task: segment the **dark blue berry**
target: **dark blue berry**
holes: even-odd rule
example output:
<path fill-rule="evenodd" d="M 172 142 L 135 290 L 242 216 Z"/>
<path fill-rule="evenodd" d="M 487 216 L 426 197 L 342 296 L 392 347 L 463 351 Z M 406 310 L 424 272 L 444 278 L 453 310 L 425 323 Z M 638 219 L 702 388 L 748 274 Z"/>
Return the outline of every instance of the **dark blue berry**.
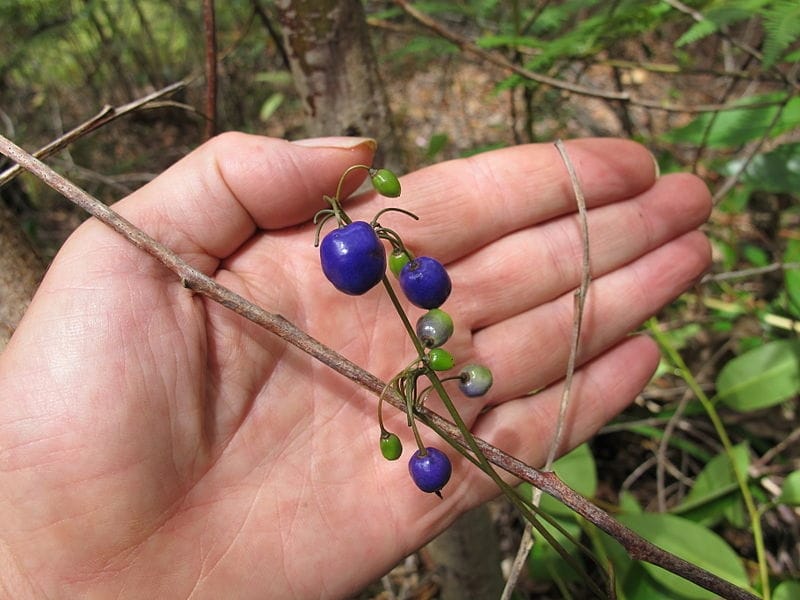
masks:
<path fill-rule="evenodd" d="M 427 493 L 438 493 L 449 480 L 452 472 L 452 465 L 446 454 L 434 447 L 426 447 L 423 455 L 421 450 L 417 450 L 411 457 L 409 461 L 409 472 L 415 484 L 423 491 Z"/>
<path fill-rule="evenodd" d="M 400 272 L 399 280 L 402 289 L 407 298 L 416 306 L 427 309 L 437 308 L 443 304 L 450 294 L 452 288 L 451 281 L 444 266 L 438 260 L 425 256 L 420 256 L 407 263 Z"/>
<path fill-rule="evenodd" d="M 386 253 L 385 248 L 370 224 L 362 221 L 356 221 L 332 231 L 320 243 L 320 257 L 323 273 L 336 288 L 345 293 L 352 295 L 361 295 L 381 281 L 386 269 Z"/>

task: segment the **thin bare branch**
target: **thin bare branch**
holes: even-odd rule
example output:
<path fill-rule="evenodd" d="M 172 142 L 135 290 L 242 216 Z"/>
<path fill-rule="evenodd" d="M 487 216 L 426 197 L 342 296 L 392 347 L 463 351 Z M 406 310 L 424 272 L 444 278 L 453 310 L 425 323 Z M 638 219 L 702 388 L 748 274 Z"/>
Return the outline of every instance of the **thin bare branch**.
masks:
<path fill-rule="evenodd" d="M 174 93 L 188 85 L 189 80 L 185 79 L 169 85 L 152 93 L 118 107 L 105 106 L 94 116 L 33 153 L 34 157 L 42 160 L 50 156 L 96 129 L 132 112 L 141 109 L 147 105 L 151 105 L 157 100 Z M 24 169 L 17 163 L 0 174 L 0 188 L 18 175 Z"/>

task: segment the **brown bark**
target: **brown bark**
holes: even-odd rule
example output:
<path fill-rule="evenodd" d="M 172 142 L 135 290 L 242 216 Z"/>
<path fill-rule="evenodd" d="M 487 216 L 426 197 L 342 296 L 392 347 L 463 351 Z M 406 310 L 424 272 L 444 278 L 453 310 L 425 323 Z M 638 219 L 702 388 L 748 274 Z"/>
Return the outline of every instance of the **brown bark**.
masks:
<path fill-rule="evenodd" d="M 0 352 L 5 348 L 12 334 L 22 317 L 36 289 L 44 271 L 44 266 L 20 228 L 17 218 L 4 203 L 0 200 Z"/>
<path fill-rule="evenodd" d="M 371 45 L 363 7 L 360 0 L 279 0 L 276 4 L 294 81 L 307 113 L 307 133 L 311 136 L 345 135 L 373 137 L 379 144 L 379 153 L 375 163 L 402 171 L 403 161 L 385 90 L 381 81 L 374 51 Z"/>

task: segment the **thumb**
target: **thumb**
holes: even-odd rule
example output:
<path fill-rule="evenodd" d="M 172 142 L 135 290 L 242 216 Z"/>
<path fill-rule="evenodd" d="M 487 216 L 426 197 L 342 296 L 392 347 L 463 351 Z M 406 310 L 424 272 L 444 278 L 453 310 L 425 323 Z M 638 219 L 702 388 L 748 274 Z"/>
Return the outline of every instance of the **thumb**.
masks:
<path fill-rule="evenodd" d="M 114 209 L 162 243 L 181 255 L 205 254 L 218 260 L 230 255 L 258 229 L 276 229 L 304 222 L 324 206 L 322 195 L 333 193 L 343 170 L 354 164 L 370 164 L 377 144 L 369 138 L 341 137 L 309 139 L 296 142 L 237 133 L 225 133 L 211 140 L 178 162 L 154 180 L 115 205 Z M 363 178 L 363 170 L 345 180 L 343 194 L 347 195 L 357 188 Z"/>

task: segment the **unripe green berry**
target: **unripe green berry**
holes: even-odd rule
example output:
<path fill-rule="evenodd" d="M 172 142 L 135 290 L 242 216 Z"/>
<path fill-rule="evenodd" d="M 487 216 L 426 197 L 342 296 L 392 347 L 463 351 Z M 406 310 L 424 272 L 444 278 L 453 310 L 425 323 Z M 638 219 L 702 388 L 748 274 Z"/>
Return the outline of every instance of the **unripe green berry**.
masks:
<path fill-rule="evenodd" d="M 394 198 L 399 196 L 401 192 L 401 188 L 400 183 L 396 175 L 388 169 L 383 168 L 371 172 L 371 179 L 374 189 L 384 196 Z"/>
<path fill-rule="evenodd" d="M 382 455 L 388 460 L 393 461 L 398 459 L 402 453 L 402 444 L 399 438 L 396 434 L 386 431 L 382 431 L 380 439 L 380 447 Z"/>
<path fill-rule="evenodd" d="M 445 371 L 453 367 L 455 363 L 453 355 L 443 348 L 433 348 L 428 354 L 428 365 L 435 371 Z"/>
<path fill-rule="evenodd" d="M 403 268 L 411 259 L 407 252 L 395 248 L 389 256 L 388 261 L 388 265 L 393 274 L 398 277 Z"/>

